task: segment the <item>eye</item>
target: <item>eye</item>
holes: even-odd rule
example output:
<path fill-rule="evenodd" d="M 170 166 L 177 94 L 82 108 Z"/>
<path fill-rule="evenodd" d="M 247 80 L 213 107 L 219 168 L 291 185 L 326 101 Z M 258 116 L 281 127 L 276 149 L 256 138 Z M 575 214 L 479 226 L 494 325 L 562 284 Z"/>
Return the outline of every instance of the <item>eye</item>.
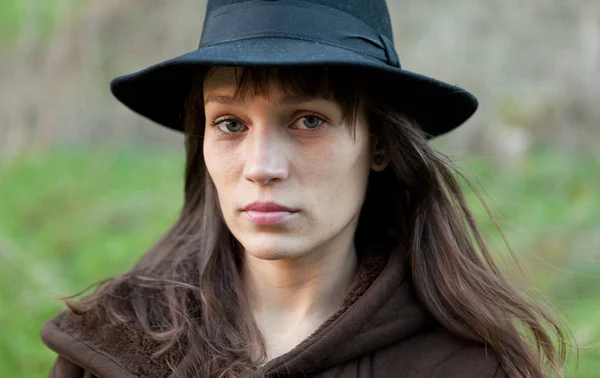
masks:
<path fill-rule="evenodd" d="M 296 124 L 300 124 L 300 128 L 309 129 L 318 129 L 325 121 L 324 119 L 318 116 L 314 115 L 310 114 L 312 115 L 306 115 L 300 118 L 296 123 Z"/>
<path fill-rule="evenodd" d="M 217 127 L 224 133 L 229 133 L 227 134 L 236 133 L 244 130 L 245 126 L 239 121 L 234 119 L 223 119 L 223 120 L 212 122 L 212 125 Z"/>

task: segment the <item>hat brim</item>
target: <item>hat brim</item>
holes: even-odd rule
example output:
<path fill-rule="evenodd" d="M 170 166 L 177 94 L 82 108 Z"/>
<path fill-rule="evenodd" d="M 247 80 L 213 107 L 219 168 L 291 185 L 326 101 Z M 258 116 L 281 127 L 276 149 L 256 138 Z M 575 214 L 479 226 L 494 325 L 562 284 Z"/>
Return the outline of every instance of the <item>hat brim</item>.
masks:
<path fill-rule="evenodd" d="M 429 137 L 434 137 L 450 131 L 465 122 L 477 110 L 478 102 L 474 96 L 462 88 L 422 75 L 388 65 L 376 58 L 367 56 L 357 52 L 321 43 L 283 38 L 261 38 L 237 41 L 204 47 L 181 56 L 159 63 L 137 72 L 115 78 L 111 83 L 111 91 L 118 100 L 135 112 L 171 129 L 182 131 L 185 103 L 195 75 L 199 67 L 208 67 L 217 65 L 230 66 L 295 66 L 328 65 L 354 66 L 373 70 L 385 76 L 381 83 L 392 95 L 397 96 L 398 104 L 415 119 Z"/>

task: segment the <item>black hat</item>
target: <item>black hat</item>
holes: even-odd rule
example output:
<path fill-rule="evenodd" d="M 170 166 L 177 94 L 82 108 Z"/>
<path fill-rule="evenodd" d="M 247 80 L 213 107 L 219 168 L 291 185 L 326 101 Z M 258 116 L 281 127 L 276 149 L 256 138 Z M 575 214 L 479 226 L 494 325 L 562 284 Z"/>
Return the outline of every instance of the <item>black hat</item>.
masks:
<path fill-rule="evenodd" d="M 164 126 L 181 131 L 185 102 L 198 67 L 219 65 L 230 66 L 296 66 L 329 65 L 352 66 L 378 72 L 382 86 L 391 89 L 390 93 L 402 99 L 401 104 L 431 137 L 450 131 L 466 121 L 477 109 L 478 103 L 473 95 L 459 87 L 402 69 L 394 46 L 389 12 L 385 0 L 209 0 L 200 43 L 197 50 L 149 67 L 141 71 L 115 78 L 111 83 L 111 92 L 122 102 L 132 110 Z"/>

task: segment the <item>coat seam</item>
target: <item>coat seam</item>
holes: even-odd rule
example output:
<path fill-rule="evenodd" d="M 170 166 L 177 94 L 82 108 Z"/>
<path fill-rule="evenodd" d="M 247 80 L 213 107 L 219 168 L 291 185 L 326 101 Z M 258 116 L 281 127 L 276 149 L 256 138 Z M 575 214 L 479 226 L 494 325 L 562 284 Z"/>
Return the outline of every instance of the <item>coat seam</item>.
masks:
<path fill-rule="evenodd" d="M 134 374 L 123 366 L 120 362 L 115 359 L 110 355 L 104 352 L 93 345 L 88 343 L 85 341 L 76 337 L 66 334 L 69 336 L 75 340 L 75 341 L 79 342 L 84 345 L 90 349 L 94 352 L 106 358 L 112 362 L 116 365 L 124 372 L 130 374 L 132 374 L 134 377 L 139 378 L 138 374 Z"/>

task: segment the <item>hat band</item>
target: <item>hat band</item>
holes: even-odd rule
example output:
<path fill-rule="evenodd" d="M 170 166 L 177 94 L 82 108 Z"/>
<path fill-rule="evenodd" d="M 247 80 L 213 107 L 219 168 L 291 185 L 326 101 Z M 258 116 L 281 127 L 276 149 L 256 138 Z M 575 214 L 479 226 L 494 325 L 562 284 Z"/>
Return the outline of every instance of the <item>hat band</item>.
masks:
<path fill-rule="evenodd" d="M 270 37 L 296 39 L 325 44 L 352 51 L 359 54 L 373 57 L 395 67 L 401 67 L 397 54 L 391 41 L 357 18 L 345 12 L 332 8 L 309 2 L 289 0 L 285 1 L 274 1 L 256 0 L 232 4 L 218 8 L 205 19 L 204 27 L 199 47 L 204 47 L 247 39 Z"/>

